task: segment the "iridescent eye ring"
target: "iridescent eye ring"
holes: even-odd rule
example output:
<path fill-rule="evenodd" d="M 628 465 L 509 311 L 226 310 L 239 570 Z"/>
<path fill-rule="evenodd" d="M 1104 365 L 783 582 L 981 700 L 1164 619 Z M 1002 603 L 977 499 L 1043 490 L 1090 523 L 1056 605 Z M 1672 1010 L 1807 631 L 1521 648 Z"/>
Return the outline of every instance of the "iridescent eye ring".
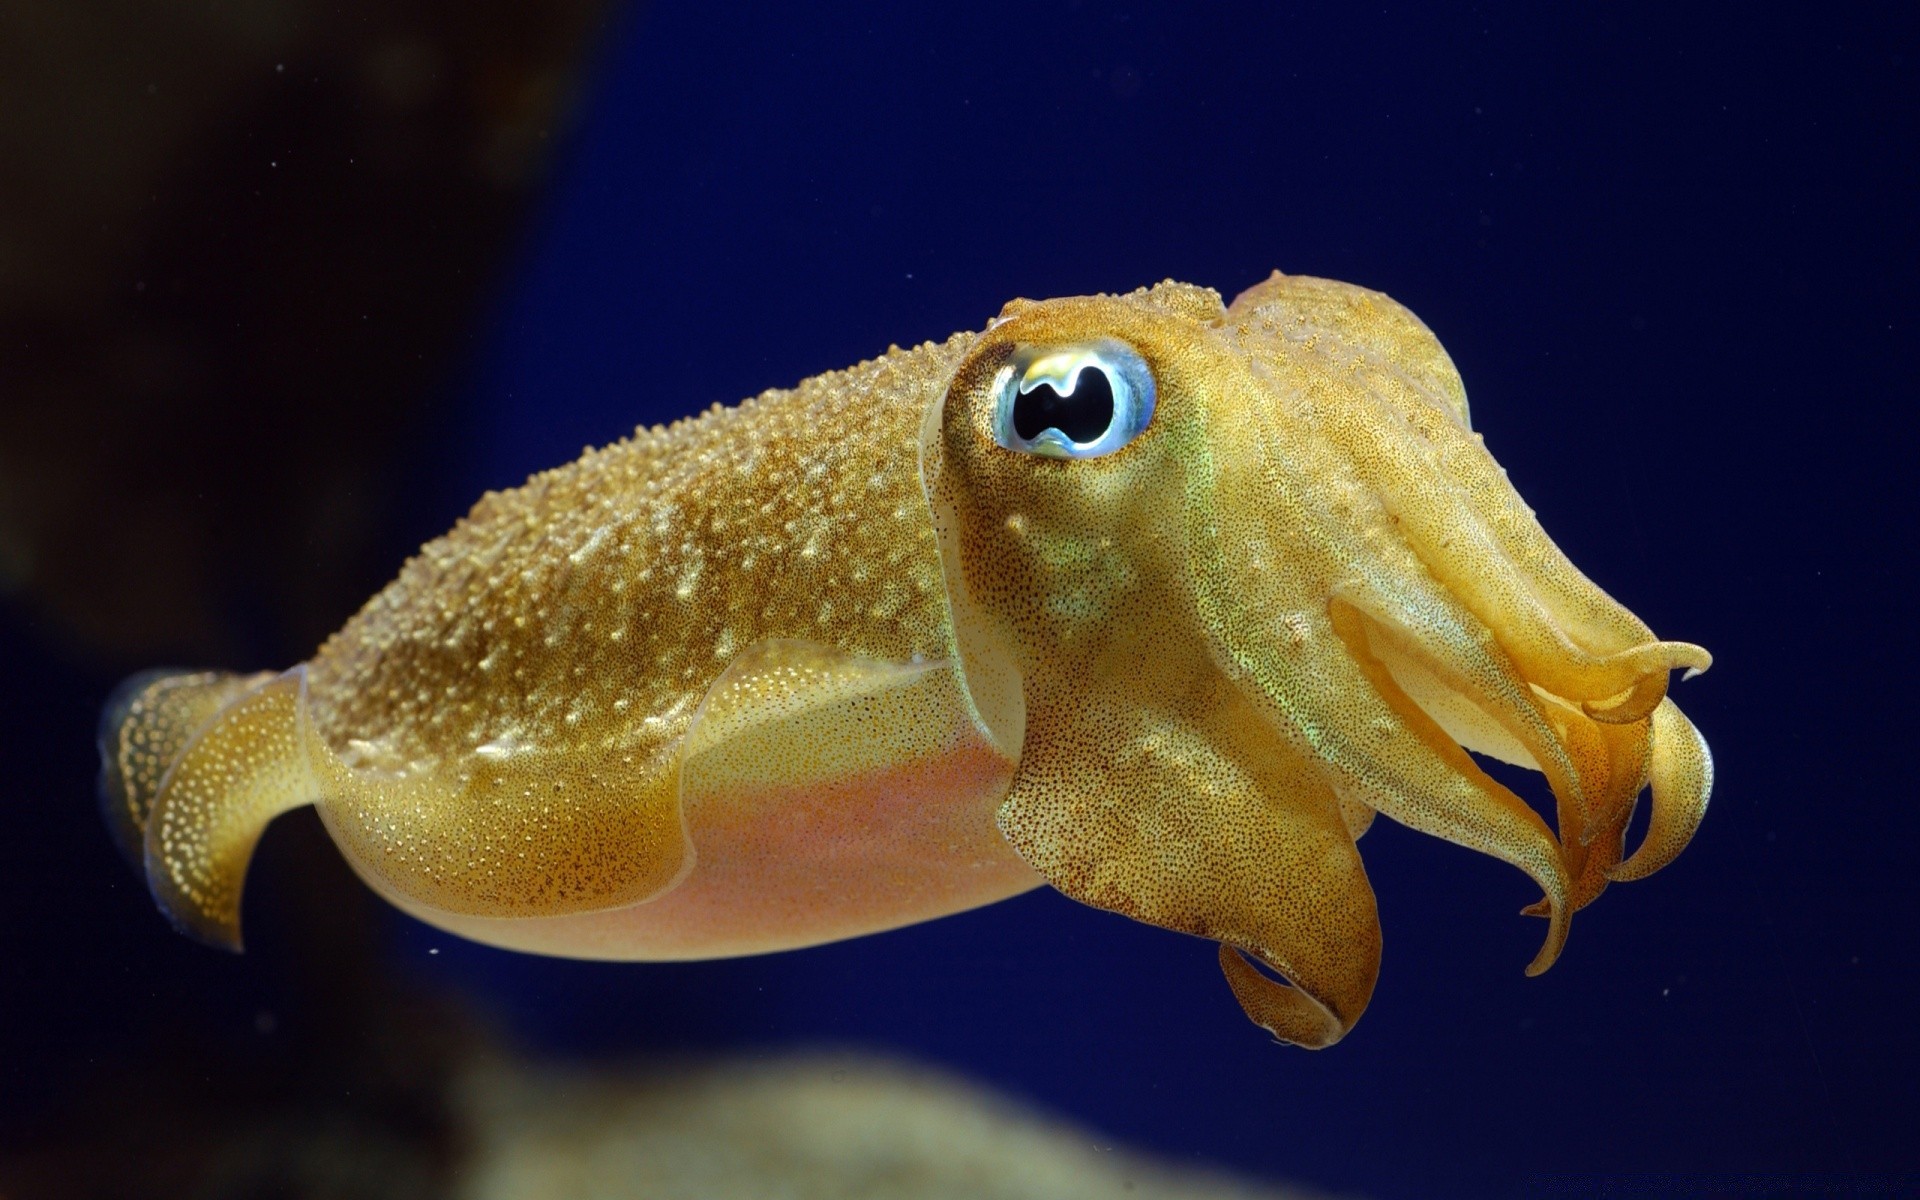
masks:
<path fill-rule="evenodd" d="M 1064 346 L 1020 345 L 996 377 L 993 434 L 996 443 L 1008 449 L 1054 458 L 1084 459 L 1105 456 L 1122 449 L 1149 425 L 1155 404 L 1155 380 L 1146 362 L 1132 347 L 1111 338 Z"/>

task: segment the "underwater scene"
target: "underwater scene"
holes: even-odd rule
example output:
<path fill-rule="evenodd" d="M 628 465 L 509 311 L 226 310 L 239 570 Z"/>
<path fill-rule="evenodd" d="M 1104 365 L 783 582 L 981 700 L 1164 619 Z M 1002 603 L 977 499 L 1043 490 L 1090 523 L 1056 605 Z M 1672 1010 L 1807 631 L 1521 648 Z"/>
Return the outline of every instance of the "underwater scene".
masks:
<path fill-rule="evenodd" d="M 24 0 L 0 22 L 0 762 L 0 1199 L 138 1198 L 1761 1197 L 1920 1195 L 1920 900 L 1907 754 L 1920 158 L 1913 9 L 1037 3 L 702 6 L 628 0 L 64 5 Z"/>

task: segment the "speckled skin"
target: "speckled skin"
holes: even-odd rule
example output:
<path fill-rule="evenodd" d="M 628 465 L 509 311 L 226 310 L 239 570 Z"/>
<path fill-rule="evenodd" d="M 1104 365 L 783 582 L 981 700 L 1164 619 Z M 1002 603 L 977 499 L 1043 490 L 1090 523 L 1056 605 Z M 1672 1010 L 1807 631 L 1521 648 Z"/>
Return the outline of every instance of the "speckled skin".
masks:
<path fill-rule="evenodd" d="M 536 745 L 578 744 L 585 728 L 661 743 L 681 733 L 706 688 L 738 651 L 769 637 L 814 639 L 887 662 L 945 656 L 949 641 L 940 564 L 918 474 L 918 438 L 925 412 L 973 338 L 957 335 L 821 376 L 634 436 L 539 475 L 513 491 L 488 493 L 450 533 L 428 545 L 313 658 L 309 680 L 315 721 L 336 746 L 373 736 L 358 757 L 395 764 L 455 754 L 505 736 Z M 637 730 L 635 715 L 667 719 Z"/>
<path fill-rule="evenodd" d="M 326 808 L 330 828 L 363 851 L 356 861 L 392 864 L 384 847 L 411 836 L 446 854 L 448 807 L 472 808 L 500 790 L 567 804 L 594 833 L 565 841 L 538 835 L 534 858 L 493 861 L 485 893 L 477 895 L 472 874 L 424 879 L 390 866 L 382 872 L 402 893 L 451 912 L 496 916 L 592 910 L 635 901 L 666 887 L 682 866 L 673 748 L 684 737 L 709 686 L 739 653 L 769 638 L 809 640 L 886 663 L 945 658 L 949 646 L 941 569 L 917 474 L 919 422 L 970 339 L 958 337 L 889 355 L 635 436 L 485 499 L 450 534 L 430 544 L 312 660 L 308 679 L 316 727 L 349 767 L 438 774 L 453 790 L 404 830 L 372 826 L 373 808 Z M 511 818 L 470 825 L 457 853 L 482 858 L 491 844 L 521 836 Z M 581 841 L 612 854 L 581 855 Z"/>
<path fill-rule="evenodd" d="M 1574 912 L 1612 881 L 1642 877 L 1674 858 L 1700 823 L 1712 780 L 1706 745 L 1666 696 L 1668 670 L 1708 665 L 1699 647 L 1661 641 L 1560 556 L 1470 427 L 1464 388 L 1433 334 L 1388 298 L 1345 284 L 1277 274 L 1225 307 L 1211 290 L 1170 283 L 1128 295 L 1011 303 L 986 330 L 888 356 L 635 437 L 483 500 L 304 665 L 276 678 L 207 675 L 136 681 L 108 714 L 108 801 L 124 840 L 139 844 L 161 906 L 192 933 L 235 945 L 246 856 L 273 814 L 310 801 L 367 882 L 422 919 L 503 946 L 590 957 L 667 958 L 755 952 L 846 937 L 992 901 L 1044 881 L 1084 902 L 1218 941 L 1228 982 L 1251 1017 L 1284 1041 L 1329 1046 L 1359 1019 L 1377 977 L 1381 931 L 1355 842 L 1376 813 L 1508 860 L 1539 882 L 1549 934 L 1530 972 L 1552 963 Z M 990 414 L 1016 354 L 1122 341 L 1149 366 L 1159 397 L 1151 424 L 1116 454 L 1090 459 L 1039 458 L 995 443 Z M 1555 796 L 1558 831 L 1478 767 L 1469 750 L 1542 770 Z M 1625 826 L 1651 782 L 1648 840 L 1625 857 Z"/>

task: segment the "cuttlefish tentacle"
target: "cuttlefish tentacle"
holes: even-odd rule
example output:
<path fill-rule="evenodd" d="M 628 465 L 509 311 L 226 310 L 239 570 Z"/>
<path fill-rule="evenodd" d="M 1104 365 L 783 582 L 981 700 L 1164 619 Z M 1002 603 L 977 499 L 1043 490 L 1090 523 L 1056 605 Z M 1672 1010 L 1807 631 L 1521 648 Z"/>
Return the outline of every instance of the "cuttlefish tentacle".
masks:
<path fill-rule="evenodd" d="M 1651 785 L 1651 813 L 1646 837 L 1630 857 L 1608 872 L 1609 879 L 1622 882 L 1642 879 L 1665 867 L 1685 848 L 1703 820 L 1713 785 L 1713 761 L 1705 740 L 1671 700 L 1666 698 L 1654 711 L 1648 772 Z"/>
<path fill-rule="evenodd" d="M 1262 724 L 1234 690 L 1216 687 L 1179 698 L 1178 713 L 1143 704 L 1135 686 L 1110 676 L 1086 680 L 1089 690 L 1070 721 L 1041 721 L 1026 746 L 1029 758 L 1000 812 L 999 826 L 1019 852 L 1059 890 L 1085 903 L 1219 942 L 1257 959 L 1292 985 L 1284 988 L 1235 957 L 1221 959 L 1234 991 L 1252 1019 L 1286 1041 L 1313 1047 L 1329 1046 L 1348 1031 L 1366 1007 L 1378 975 L 1380 930 L 1372 891 L 1335 793 L 1306 758 L 1254 735 Z M 1093 743 L 1115 748 L 1105 765 L 1091 764 L 1083 749 Z"/>
<path fill-rule="evenodd" d="M 1388 786 L 1368 788 L 1368 802 L 1401 824 L 1495 856 L 1527 873 L 1542 890 L 1549 914 L 1548 934 L 1525 972 L 1534 976 L 1550 968 L 1564 946 L 1572 913 L 1572 887 L 1561 845 L 1542 818 L 1510 790 L 1491 778 L 1451 736 L 1402 690 L 1386 666 L 1369 648 L 1363 619 L 1350 607 L 1336 602 L 1332 609 L 1333 626 L 1380 702 L 1382 713 L 1368 722 L 1375 730 L 1397 734 L 1399 767 Z M 1375 768 L 1394 761 L 1379 752 L 1390 739 L 1382 737 L 1372 746 Z"/>
<path fill-rule="evenodd" d="M 1310 403 L 1304 408 L 1327 439 L 1354 448 L 1352 460 L 1402 536 L 1444 588 L 1406 599 L 1411 573 L 1394 574 L 1399 597 L 1382 605 L 1367 588 L 1351 588 L 1344 597 L 1366 613 L 1375 631 L 1397 632 L 1414 646 L 1374 643 L 1395 665 L 1402 683 L 1425 667 L 1521 743 L 1530 764 L 1546 771 L 1556 797 L 1572 908 L 1592 903 L 1610 879 L 1637 877 L 1643 863 L 1665 862 L 1684 845 L 1704 806 L 1705 759 L 1665 713 L 1670 670 L 1704 671 L 1712 659 L 1695 645 L 1654 640 L 1651 630 L 1582 575 L 1547 537 L 1467 424 L 1464 390 L 1434 341 L 1430 360 L 1419 359 L 1417 335 L 1394 338 L 1391 361 L 1350 335 L 1354 324 L 1369 322 L 1405 332 L 1418 322 L 1384 297 L 1349 297 L 1330 305 L 1320 282 L 1277 277 L 1241 296 L 1228 316 L 1245 330 L 1286 331 L 1311 353 L 1258 361 L 1301 395 L 1341 395 L 1343 403 Z M 1500 645 L 1482 657 L 1512 663 L 1534 694 L 1524 708 L 1511 704 L 1512 690 L 1462 687 L 1473 675 L 1453 659 L 1473 644 L 1456 629 L 1409 630 L 1407 613 L 1431 621 L 1455 595 L 1481 619 Z M 1659 833 L 1627 864 L 1620 861 L 1626 823 L 1648 774 L 1648 754 L 1665 766 L 1665 806 L 1656 800 Z M 1487 738 L 1476 745 L 1470 723 L 1448 722 L 1446 730 L 1471 748 L 1515 760 Z M 1547 916 L 1556 906 L 1545 898 L 1527 911 Z"/>
<path fill-rule="evenodd" d="M 1582 814 L 1562 806 L 1559 817 L 1563 849 L 1573 886 L 1571 900 L 1576 911 L 1594 902 L 1609 884 L 1608 872 L 1621 861 L 1627 825 L 1633 815 L 1635 800 L 1646 784 L 1651 742 L 1650 720 L 1628 725 L 1598 723 L 1565 702 L 1546 697 L 1555 722 L 1587 783 L 1588 807 Z M 1549 910 L 1543 902 L 1521 910 L 1528 915 L 1545 916 Z"/>
<path fill-rule="evenodd" d="M 1468 452 L 1459 438 L 1447 440 L 1446 470 L 1472 498 L 1497 501 L 1473 514 L 1486 527 L 1502 557 L 1516 566 L 1533 592 L 1570 639 L 1593 654 L 1607 655 L 1655 640 L 1646 624 L 1592 583 L 1543 531 L 1530 508 L 1513 492 L 1505 470 L 1485 452 L 1479 435 L 1473 433 L 1465 390 L 1455 365 L 1431 330 L 1406 308 L 1382 293 L 1338 282 L 1277 272 L 1238 295 L 1226 314 L 1229 325 L 1258 335 L 1249 341 L 1257 350 L 1260 339 L 1280 338 L 1364 381 L 1372 395 L 1392 399 L 1409 418 L 1423 409 L 1441 412 L 1479 453 Z M 1442 427 L 1419 421 L 1423 434 Z"/>
<path fill-rule="evenodd" d="M 1646 716 L 1665 693 L 1667 673 L 1675 668 L 1703 671 L 1712 661 L 1703 649 L 1686 643 L 1658 642 L 1640 620 L 1594 585 L 1553 544 L 1467 422 L 1464 392 L 1444 351 L 1426 334 L 1427 356 L 1420 358 L 1413 330 L 1426 331 L 1410 313 L 1375 293 L 1329 311 L 1318 282 L 1280 276 L 1242 294 L 1226 317 L 1255 361 L 1289 390 L 1308 399 L 1301 409 L 1324 440 L 1345 447 L 1352 466 L 1435 576 L 1481 617 L 1531 682 L 1575 702 L 1592 702 L 1589 716 L 1626 724 Z M 1308 337 L 1294 318 L 1290 307 L 1301 293 L 1318 302 Z M 1397 348 L 1398 369 L 1388 369 L 1377 352 L 1362 348 L 1383 337 Z M 1307 352 L 1275 353 L 1282 343 Z"/>
<path fill-rule="evenodd" d="M 1466 704 L 1444 712 L 1487 717 L 1526 752 L 1520 763 L 1542 771 L 1556 797 L 1570 810 L 1584 814 L 1588 806 L 1583 777 L 1562 737 L 1549 720 L 1546 702 L 1525 680 L 1493 642 L 1492 634 L 1443 589 L 1421 576 L 1402 584 L 1390 602 L 1369 585 L 1338 588 L 1335 598 L 1366 618 L 1369 647 L 1374 656 L 1388 662 L 1403 692 L 1420 683 L 1458 695 Z M 1498 748 L 1476 744 L 1483 724 L 1458 725 L 1442 717 L 1435 704 L 1421 703 L 1453 739 L 1472 749 L 1505 757 Z M 1419 704 L 1427 697 L 1413 696 Z"/>
<path fill-rule="evenodd" d="M 1393 603 L 1417 607 L 1437 596 L 1417 558 L 1376 514 L 1376 500 L 1339 480 L 1349 467 L 1310 440 L 1312 397 L 1291 408 L 1270 404 L 1258 373 L 1231 419 L 1249 434 L 1233 440 L 1194 434 L 1186 509 L 1195 602 L 1221 668 L 1257 697 L 1278 735 L 1308 743 L 1339 791 L 1404 824 L 1498 857 L 1531 875 L 1557 913 L 1529 971 L 1546 970 L 1565 941 L 1570 886 L 1559 844 L 1538 813 L 1490 777 L 1400 685 L 1372 645 L 1372 628 L 1350 597 L 1361 594 L 1379 608 L 1388 602 L 1363 581 L 1384 575 L 1405 581 Z M 1458 632 L 1457 638 L 1421 644 L 1449 673 L 1512 680 L 1497 664 L 1497 649 Z M 1503 717 L 1534 741 L 1544 740 L 1524 711 L 1532 701 L 1510 693 Z M 1542 747 L 1561 791 L 1577 795 L 1580 786 L 1563 752 Z M 1329 475 L 1334 503 L 1295 482 L 1310 473 Z M 1260 496 L 1263 502 L 1242 511 L 1209 502 L 1213 496 Z M 1461 620 L 1479 622 L 1448 601 Z M 1353 537 L 1355 526 L 1370 530 L 1365 540 Z"/>
<path fill-rule="evenodd" d="M 1563 701 L 1549 698 L 1557 721 L 1585 776 L 1591 779 L 1588 806 L 1581 821 L 1567 827 L 1576 834 L 1568 849 L 1593 842 L 1609 830 L 1623 830 L 1632 814 L 1636 798 L 1646 785 L 1652 735 L 1651 717 L 1629 724 L 1597 721 Z"/>
<path fill-rule="evenodd" d="M 1686 847 L 1703 818 L 1711 791 L 1712 761 L 1704 741 L 1669 698 L 1663 700 L 1651 718 L 1630 726 L 1594 723 L 1589 726 L 1604 743 L 1611 777 L 1587 837 L 1566 845 L 1566 855 L 1573 882 L 1572 902 L 1577 910 L 1595 901 L 1611 882 L 1644 879 L 1672 861 Z M 1647 835 L 1632 857 L 1623 862 L 1626 835 L 1639 791 L 1652 781 L 1652 812 Z M 1548 916 L 1547 905 L 1538 903 L 1523 910 L 1527 915 Z"/>
<path fill-rule="evenodd" d="M 1544 580 L 1552 580 L 1554 594 L 1565 595 L 1586 583 L 1589 612 L 1613 604 L 1563 560 L 1542 562 L 1516 558 L 1510 544 L 1517 521 L 1489 518 L 1503 509 L 1529 512 L 1475 437 L 1428 406 L 1403 409 L 1378 392 L 1367 392 L 1373 413 L 1358 405 L 1323 406 L 1315 414 L 1330 438 L 1360 446 L 1352 460 L 1375 489 L 1394 522 L 1436 578 L 1484 621 L 1530 681 L 1563 698 L 1589 703 L 1586 712 L 1597 719 L 1626 723 L 1643 718 L 1664 694 L 1668 673 L 1677 667 L 1703 671 L 1712 662 L 1704 650 L 1690 644 L 1654 641 L 1648 632 L 1640 643 L 1596 653 L 1576 640 L 1541 595 Z M 1621 625 L 1638 622 L 1622 609 Z M 1409 472 L 1411 464 L 1426 464 L 1426 472 Z M 1300 360 L 1308 371 L 1318 364 Z"/>
<path fill-rule="evenodd" d="M 1566 937 L 1571 887 L 1559 843 L 1542 818 L 1515 794 L 1491 778 L 1403 689 L 1370 647 L 1366 620 L 1348 604 L 1332 604 L 1323 624 L 1301 623 L 1314 632 L 1280 654 L 1222 653 L 1230 678 L 1247 682 L 1277 733 L 1304 742 L 1328 769 L 1335 790 L 1411 828 L 1492 855 L 1527 873 L 1541 889 L 1555 913 L 1547 938 L 1527 970 L 1535 975 L 1556 959 Z M 1233 625 L 1222 623 L 1226 641 L 1236 641 Z"/>

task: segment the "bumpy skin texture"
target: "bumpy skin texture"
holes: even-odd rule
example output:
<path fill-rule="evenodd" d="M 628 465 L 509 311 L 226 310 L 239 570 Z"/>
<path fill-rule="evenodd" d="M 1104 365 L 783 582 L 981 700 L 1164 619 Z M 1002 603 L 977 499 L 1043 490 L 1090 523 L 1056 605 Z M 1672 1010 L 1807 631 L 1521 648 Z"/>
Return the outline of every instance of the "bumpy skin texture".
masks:
<path fill-rule="evenodd" d="M 1549 931 L 1531 973 L 1551 965 L 1574 912 L 1612 881 L 1645 877 L 1680 852 L 1704 813 L 1712 775 L 1706 745 L 1665 695 L 1669 670 L 1709 665 L 1699 647 L 1660 641 L 1559 554 L 1471 429 L 1459 376 L 1430 331 L 1387 297 L 1348 285 L 1276 274 L 1225 308 L 1213 291 L 1170 283 L 1128 295 L 1011 303 L 987 330 L 888 356 L 630 439 L 484 500 L 304 665 L 278 677 L 180 676 L 136 681 L 107 714 L 106 797 L 116 830 L 143 858 L 160 905 L 190 933 L 238 946 L 240 881 L 258 833 L 277 811 L 313 801 L 356 870 L 396 904 L 454 932 L 532 951 L 609 958 L 705 957 L 804 945 L 939 916 L 1046 882 L 1084 902 L 1220 942 L 1223 970 L 1250 1017 L 1283 1040 L 1316 1048 L 1339 1040 L 1365 1010 L 1379 966 L 1380 927 L 1356 843 L 1375 813 L 1510 861 L 1540 884 Z M 1018 453 L 994 439 L 994 400 L 1018 354 L 1102 343 L 1130 346 L 1150 369 L 1158 398 L 1150 425 L 1117 453 L 1085 460 Z M 1556 830 L 1477 766 L 1469 750 L 1541 770 L 1556 797 Z M 1626 824 L 1651 783 L 1648 839 L 1623 861 Z"/>

